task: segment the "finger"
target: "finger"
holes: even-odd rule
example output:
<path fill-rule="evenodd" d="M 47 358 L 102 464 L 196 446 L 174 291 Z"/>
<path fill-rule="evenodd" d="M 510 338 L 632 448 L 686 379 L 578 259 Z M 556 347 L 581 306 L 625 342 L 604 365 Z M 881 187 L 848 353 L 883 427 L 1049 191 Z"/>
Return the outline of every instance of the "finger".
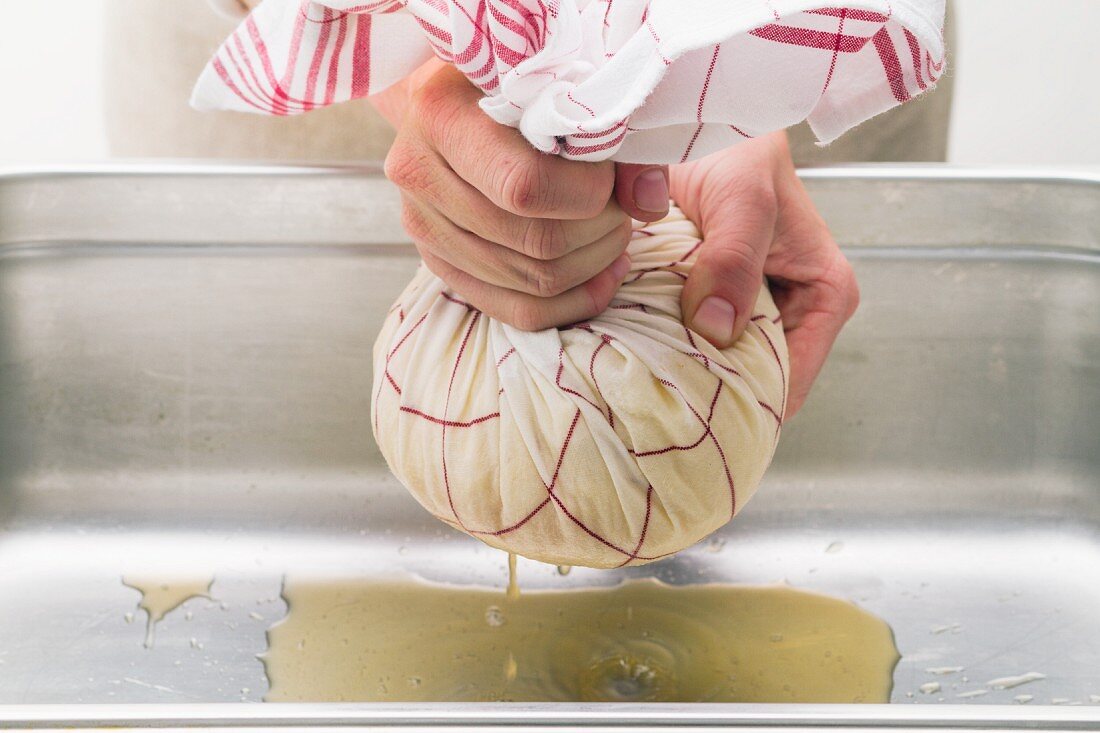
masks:
<path fill-rule="evenodd" d="M 785 331 L 790 365 L 790 382 L 784 419 L 788 420 L 801 409 L 815 380 L 823 367 L 832 345 L 838 335 L 843 322 L 837 323 L 829 318 L 814 315 L 808 318 L 798 327 Z"/>
<path fill-rule="evenodd" d="M 681 298 L 682 311 L 690 328 L 703 336 L 718 348 L 727 348 L 740 336 L 752 315 L 763 279 L 764 265 L 773 237 L 776 213 L 774 201 L 763 189 L 757 193 L 743 191 L 727 202 L 723 199 L 706 213 L 702 225 L 704 237 L 699 254 L 686 283 Z"/>
<path fill-rule="evenodd" d="M 614 165 L 609 162 L 592 163 L 569 160 L 535 150 L 517 130 L 497 123 L 483 113 L 476 104 L 484 95 L 458 72 L 448 73 L 440 72 L 421 88 L 414 102 L 417 124 L 458 176 L 473 186 L 497 206 L 517 215 L 530 218 L 587 219 L 597 216 L 611 198 L 614 182 Z"/>
<path fill-rule="evenodd" d="M 595 242 L 612 232 L 629 224 L 629 218 L 612 199 L 596 216 L 590 219 L 566 220 L 521 217 L 498 207 L 475 188 L 456 175 L 439 154 L 426 145 L 402 136 L 391 149 L 386 161 L 386 174 L 404 193 L 425 202 L 457 226 L 482 238 L 537 259 L 554 260 Z"/>
<path fill-rule="evenodd" d="M 790 362 L 790 380 L 785 416 L 787 420 L 801 409 L 839 334 L 858 306 L 859 298 L 858 286 L 850 266 L 837 247 L 830 241 L 834 263 L 822 277 L 807 284 L 793 284 L 776 289 L 776 300 L 782 314 Z"/>
<path fill-rule="evenodd" d="M 657 221 L 667 216 L 669 209 L 669 170 L 667 166 L 628 164 L 616 164 L 615 195 L 622 209 L 634 219 L 649 222 Z"/>
<path fill-rule="evenodd" d="M 456 292 L 489 316 L 524 330 L 533 331 L 579 322 L 596 316 L 606 308 L 617 291 L 630 266 L 629 259 L 624 253 L 609 267 L 590 280 L 553 298 L 543 298 L 488 284 L 451 265 L 426 249 L 421 252 L 427 267 Z"/>
<path fill-rule="evenodd" d="M 489 284 L 542 297 L 556 296 L 589 280 L 608 267 L 626 250 L 631 234 L 630 224 L 625 218 L 621 225 L 593 243 L 554 260 L 536 259 L 488 241 L 460 228 L 430 206 L 405 197 L 403 213 L 403 224 L 418 246 L 455 267 Z"/>

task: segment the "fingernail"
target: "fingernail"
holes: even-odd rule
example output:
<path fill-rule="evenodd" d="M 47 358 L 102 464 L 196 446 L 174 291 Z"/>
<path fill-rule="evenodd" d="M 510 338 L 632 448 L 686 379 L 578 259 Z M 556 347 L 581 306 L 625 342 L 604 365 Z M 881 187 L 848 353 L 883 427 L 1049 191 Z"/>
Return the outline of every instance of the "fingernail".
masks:
<path fill-rule="evenodd" d="M 718 296 L 710 296 L 703 300 L 696 312 L 692 322 L 693 329 L 713 343 L 724 346 L 728 344 L 732 336 L 736 313 L 732 304 Z"/>
<path fill-rule="evenodd" d="M 623 254 L 611 265 L 610 272 L 617 281 L 621 281 L 630 270 L 631 263 L 628 255 Z"/>
<path fill-rule="evenodd" d="M 636 206 L 640 209 L 647 212 L 663 212 L 667 210 L 669 205 L 669 185 L 665 174 L 661 168 L 652 168 L 639 175 L 634 181 L 633 199 Z"/>

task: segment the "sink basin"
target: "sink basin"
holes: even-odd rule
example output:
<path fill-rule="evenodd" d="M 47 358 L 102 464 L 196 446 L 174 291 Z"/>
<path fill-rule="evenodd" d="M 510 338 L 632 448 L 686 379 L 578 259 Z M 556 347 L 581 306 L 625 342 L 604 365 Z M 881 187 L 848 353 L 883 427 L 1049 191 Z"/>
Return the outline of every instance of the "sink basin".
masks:
<path fill-rule="evenodd" d="M 864 305 L 843 334 L 805 409 L 787 425 L 774 465 L 751 504 L 709 542 L 640 569 L 569 572 L 520 559 L 518 571 L 524 589 L 585 587 L 651 577 L 670 583 L 779 583 L 852 601 L 889 623 L 900 651 L 890 705 L 608 704 L 261 704 L 269 685 L 260 659 L 269 626 L 288 612 L 280 593 L 284 578 L 385 580 L 400 577 L 504 589 L 507 557 L 429 517 L 390 475 L 372 439 L 369 421 L 371 346 L 382 317 L 418 262 L 399 224 L 398 195 L 374 168 L 114 167 L 0 172 L 0 728 L 195 727 L 554 728 L 899 728 L 1100 729 L 1100 327 L 1100 176 L 912 166 L 804 170 L 803 179 L 859 275 Z M 157 624 L 152 648 L 143 646 L 145 618 L 123 576 L 213 580 L 208 598 L 193 597 Z M 1032 672 L 1046 677 L 1011 689 L 994 689 L 987 681 Z"/>

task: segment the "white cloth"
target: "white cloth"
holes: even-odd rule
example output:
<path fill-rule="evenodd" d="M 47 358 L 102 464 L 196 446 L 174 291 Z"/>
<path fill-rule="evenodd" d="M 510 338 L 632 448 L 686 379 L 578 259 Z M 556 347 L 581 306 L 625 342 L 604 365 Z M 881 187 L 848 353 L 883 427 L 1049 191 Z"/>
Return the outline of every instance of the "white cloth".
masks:
<path fill-rule="evenodd" d="M 941 33 L 945 0 L 843 0 L 829 7 L 816 0 L 373 0 L 265 0 L 225 42 L 200 76 L 191 103 L 201 109 L 227 109 L 274 114 L 292 114 L 381 91 L 412 71 L 434 54 L 454 64 L 486 93 L 480 106 L 497 121 L 517 127 L 537 149 L 575 159 L 668 163 L 685 161 L 807 119 L 822 142 L 830 141 L 851 127 L 931 88 L 944 69 L 944 49 Z"/>
<path fill-rule="evenodd" d="M 440 519 L 493 546 L 549 563 L 602 567 L 642 564 L 682 550 L 726 523 L 752 495 L 774 452 L 785 407 L 789 369 L 782 325 L 768 289 L 763 287 L 747 330 L 733 346 L 720 351 L 682 325 L 679 297 L 700 241 L 696 227 L 675 209 L 665 221 L 637 226 L 629 250 L 633 269 L 608 310 L 588 322 L 534 333 L 519 331 L 487 317 L 448 291 L 444 284 L 422 267 L 389 314 L 374 349 L 373 423 L 376 439 L 393 472 L 425 508 Z"/>

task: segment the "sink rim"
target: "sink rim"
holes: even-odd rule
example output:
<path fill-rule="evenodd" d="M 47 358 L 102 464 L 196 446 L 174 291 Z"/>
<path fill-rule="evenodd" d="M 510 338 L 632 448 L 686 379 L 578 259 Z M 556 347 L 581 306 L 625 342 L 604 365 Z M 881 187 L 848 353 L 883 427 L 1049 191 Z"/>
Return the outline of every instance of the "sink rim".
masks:
<path fill-rule="evenodd" d="M 33 729 L 54 728 L 147 728 L 170 727 L 204 728 L 393 726 L 428 728 L 530 726 L 553 729 L 581 726 L 591 728 L 715 727 L 792 728 L 819 727 L 846 729 L 919 729 L 994 728 L 1002 730 L 1100 730 L 1100 706 L 1002 705 L 973 706 L 953 704 L 922 707 L 885 704 L 798 704 L 658 703 L 643 704 L 521 703 L 212 703 L 208 704 L 116 704 L 0 705 L 0 724 Z"/>

